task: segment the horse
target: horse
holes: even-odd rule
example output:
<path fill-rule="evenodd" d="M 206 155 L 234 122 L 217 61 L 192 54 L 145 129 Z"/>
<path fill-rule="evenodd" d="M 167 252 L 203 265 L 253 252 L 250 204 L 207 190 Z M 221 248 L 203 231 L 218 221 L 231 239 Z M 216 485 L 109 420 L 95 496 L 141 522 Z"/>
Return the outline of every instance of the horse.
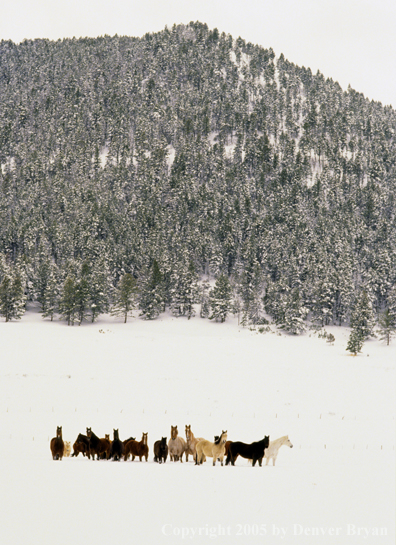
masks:
<path fill-rule="evenodd" d="M 56 436 L 57 437 L 52 438 L 50 442 L 50 449 L 52 454 L 53 460 L 62 460 L 62 458 L 64 454 L 64 443 L 62 437 L 62 425 L 61 427 L 57 427 Z"/>
<path fill-rule="evenodd" d="M 185 426 L 186 441 L 186 445 L 185 454 L 186 462 L 188 462 L 188 458 L 190 454 L 194 457 L 192 458 L 195 459 L 196 451 L 196 446 L 199 441 L 203 439 L 201 438 L 195 438 L 195 437 L 191 430 L 191 425 Z"/>
<path fill-rule="evenodd" d="M 276 460 L 280 447 L 284 445 L 293 448 L 293 445 L 287 436 L 283 436 L 269 443 L 269 447 L 265 449 L 264 456 L 266 460 L 266 466 L 272 457 L 273 465 L 274 467 Z"/>
<path fill-rule="evenodd" d="M 71 445 L 70 441 L 66 441 L 65 443 L 64 454 L 65 457 L 70 457 L 71 451 Z"/>
<path fill-rule="evenodd" d="M 89 439 L 89 452 L 92 456 L 93 461 L 95 458 L 95 453 L 98 461 L 104 453 L 108 460 L 110 453 L 110 439 L 101 439 L 95 435 L 91 428 L 86 428 L 87 436 Z"/>
<path fill-rule="evenodd" d="M 196 446 L 196 465 L 202 464 L 204 460 L 204 456 L 208 456 L 213 458 L 213 465 L 214 467 L 218 458 L 223 466 L 223 462 L 225 449 L 225 445 L 227 441 L 227 431 L 222 431 L 221 435 L 215 437 L 215 441 L 213 442 L 203 439 L 199 441 Z"/>
<path fill-rule="evenodd" d="M 157 440 L 154 444 L 154 461 L 160 463 L 164 462 L 165 464 L 168 455 L 168 451 L 167 438 L 163 436 L 161 440 Z"/>
<path fill-rule="evenodd" d="M 109 434 L 105 434 L 105 438 L 104 439 L 109 442 L 109 447 L 107 451 L 103 452 L 101 456 L 100 455 L 100 459 L 104 459 L 108 460 L 110 456 L 111 446 L 112 441 L 110 440 L 110 436 Z"/>
<path fill-rule="evenodd" d="M 259 465 L 262 466 L 262 459 L 264 455 L 265 450 L 269 445 L 269 436 L 265 436 L 262 440 L 248 444 L 241 442 L 233 442 L 229 445 L 228 456 L 227 454 L 226 465 L 230 463 L 235 466 L 235 461 L 239 454 L 244 458 L 251 459 L 254 468 L 256 462 L 259 461 Z"/>
<path fill-rule="evenodd" d="M 149 450 L 147 442 L 148 440 L 148 433 L 143 433 L 142 438 L 140 442 L 132 439 L 125 445 L 124 460 L 125 461 L 129 460 L 128 459 L 130 453 L 132 457 L 132 461 L 134 461 L 135 457 L 138 456 L 141 462 L 143 457 L 148 461 L 148 456 Z"/>
<path fill-rule="evenodd" d="M 85 458 L 86 454 L 88 458 L 90 458 L 89 449 L 89 439 L 86 435 L 80 434 L 79 434 L 74 444 L 73 445 L 73 452 L 71 456 L 73 457 L 77 457 L 81 452 Z"/>
<path fill-rule="evenodd" d="M 183 438 L 178 436 L 177 426 L 171 426 L 171 437 L 168 443 L 168 449 L 171 462 L 172 461 L 176 461 L 180 460 L 182 463 L 182 456 L 186 449 L 186 443 Z"/>
<path fill-rule="evenodd" d="M 115 461 L 120 461 L 122 454 L 123 456 L 124 450 L 124 446 L 122 442 L 119 438 L 119 430 L 117 429 L 113 429 L 113 440 L 111 443 L 110 451 L 110 455 L 109 457 L 111 458 Z"/>

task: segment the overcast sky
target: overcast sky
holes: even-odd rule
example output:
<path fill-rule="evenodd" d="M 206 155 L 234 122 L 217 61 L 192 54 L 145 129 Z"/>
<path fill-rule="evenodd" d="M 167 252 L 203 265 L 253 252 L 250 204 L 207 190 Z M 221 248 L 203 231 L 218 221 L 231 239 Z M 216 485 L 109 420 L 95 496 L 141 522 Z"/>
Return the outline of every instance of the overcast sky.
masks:
<path fill-rule="evenodd" d="M 168 2 L 157 0 L 2 0 L 0 15 L 0 39 L 10 39 L 18 43 L 24 39 L 43 38 L 55 39 L 75 36 L 126 35 L 139 37 L 148 32 L 160 31 L 167 25 L 200 21 L 227 33 L 267 48 L 272 47 L 278 57 L 282 52 L 287 59 L 300 66 L 310 67 L 313 72 L 320 70 L 324 75 L 338 81 L 345 90 L 350 85 L 365 96 L 396 108 L 396 0 L 172 0 Z"/>

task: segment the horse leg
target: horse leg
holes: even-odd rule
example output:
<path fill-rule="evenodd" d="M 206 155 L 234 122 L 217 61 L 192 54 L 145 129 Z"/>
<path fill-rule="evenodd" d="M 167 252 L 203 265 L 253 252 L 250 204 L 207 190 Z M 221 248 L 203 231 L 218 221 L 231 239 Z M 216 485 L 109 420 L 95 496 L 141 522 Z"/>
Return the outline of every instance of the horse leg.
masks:
<path fill-rule="evenodd" d="M 252 467 L 254 467 L 257 460 L 257 458 L 253 458 L 252 463 Z"/>

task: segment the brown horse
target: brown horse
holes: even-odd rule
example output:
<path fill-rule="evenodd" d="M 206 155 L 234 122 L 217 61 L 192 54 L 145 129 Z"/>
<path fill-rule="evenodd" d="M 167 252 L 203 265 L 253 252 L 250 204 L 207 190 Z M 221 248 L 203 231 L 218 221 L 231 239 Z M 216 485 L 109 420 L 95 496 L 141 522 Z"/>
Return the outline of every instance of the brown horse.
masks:
<path fill-rule="evenodd" d="M 183 438 L 179 437 L 178 434 L 177 426 L 171 426 L 171 437 L 168 443 L 168 449 L 171 462 L 172 461 L 176 461 L 180 460 L 182 463 L 182 456 L 185 451 L 186 447 L 186 443 Z"/>
<path fill-rule="evenodd" d="M 194 461 L 196 454 L 196 446 L 199 441 L 203 439 L 201 438 L 195 438 L 195 437 L 191 430 L 191 425 L 186 425 L 185 428 L 186 439 L 186 443 L 185 454 L 186 462 L 188 462 L 188 459 L 189 455 L 192 455 Z"/>
<path fill-rule="evenodd" d="M 112 457 L 114 461 L 120 461 L 121 457 L 124 452 L 124 445 L 120 439 L 119 438 L 119 430 L 117 429 L 113 429 L 113 441 L 111 442 L 110 457 L 111 459 Z"/>
<path fill-rule="evenodd" d="M 57 437 L 52 438 L 50 442 L 50 449 L 52 454 L 53 460 L 62 460 L 62 458 L 64 454 L 64 443 L 62 437 L 62 427 L 57 427 L 56 436 Z"/>
<path fill-rule="evenodd" d="M 130 453 L 132 457 L 132 462 L 137 456 L 141 462 L 143 457 L 148 461 L 149 448 L 147 443 L 148 441 L 148 433 L 143 433 L 141 442 L 138 442 L 135 440 L 130 440 L 125 446 L 124 461 L 127 461 Z"/>
<path fill-rule="evenodd" d="M 73 457 L 77 457 L 81 452 L 85 458 L 86 454 L 88 458 L 90 458 L 89 449 L 89 440 L 87 436 L 82 434 L 79 434 L 74 444 L 73 445 L 73 452 L 71 456 Z"/>

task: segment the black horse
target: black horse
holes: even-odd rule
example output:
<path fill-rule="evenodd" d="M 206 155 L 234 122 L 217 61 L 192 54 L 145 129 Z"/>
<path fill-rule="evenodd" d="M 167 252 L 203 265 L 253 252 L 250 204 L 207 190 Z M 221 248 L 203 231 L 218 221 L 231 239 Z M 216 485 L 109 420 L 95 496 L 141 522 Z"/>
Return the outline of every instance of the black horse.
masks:
<path fill-rule="evenodd" d="M 160 463 L 164 462 L 165 464 L 168 454 L 168 450 L 167 439 L 166 437 L 162 437 L 162 439 L 155 442 L 154 445 L 154 461 Z"/>
<path fill-rule="evenodd" d="M 123 456 L 124 450 L 124 446 L 123 442 L 119 439 L 119 430 L 117 429 L 113 429 L 113 440 L 111 445 L 110 454 L 110 458 L 111 458 L 115 461 L 120 461 L 122 454 Z"/>
<path fill-rule="evenodd" d="M 229 446 L 228 453 L 226 461 L 226 466 L 231 462 L 232 465 L 235 465 L 235 461 L 238 456 L 252 460 L 253 467 L 258 460 L 260 467 L 262 464 L 262 460 L 264 456 L 264 451 L 269 445 L 269 436 L 265 436 L 262 440 L 248 444 L 241 442 L 231 442 Z"/>

